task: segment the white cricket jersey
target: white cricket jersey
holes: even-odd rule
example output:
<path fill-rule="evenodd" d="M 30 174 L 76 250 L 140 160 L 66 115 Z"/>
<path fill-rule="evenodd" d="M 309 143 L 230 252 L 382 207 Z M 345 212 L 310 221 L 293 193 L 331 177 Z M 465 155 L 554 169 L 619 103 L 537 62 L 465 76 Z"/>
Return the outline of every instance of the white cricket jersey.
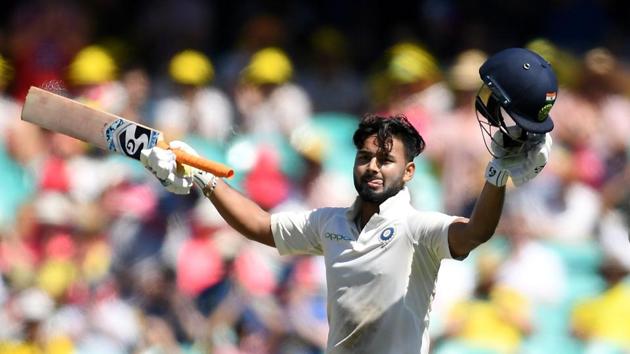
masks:
<path fill-rule="evenodd" d="M 379 213 L 374 214 L 360 233 L 354 221 L 359 211 L 359 199 L 349 208 L 322 208 L 307 212 L 285 212 L 272 215 L 271 220 L 273 234 L 276 246 L 280 254 L 311 254 L 324 256 L 326 268 L 329 333 L 326 353 L 332 354 L 361 353 L 395 354 L 428 353 L 428 327 L 430 303 L 433 297 L 440 261 L 445 258 L 451 258 L 447 239 L 448 227 L 456 217 L 434 212 L 420 212 L 411 207 L 408 189 L 404 188 L 400 193 L 381 204 Z"/>

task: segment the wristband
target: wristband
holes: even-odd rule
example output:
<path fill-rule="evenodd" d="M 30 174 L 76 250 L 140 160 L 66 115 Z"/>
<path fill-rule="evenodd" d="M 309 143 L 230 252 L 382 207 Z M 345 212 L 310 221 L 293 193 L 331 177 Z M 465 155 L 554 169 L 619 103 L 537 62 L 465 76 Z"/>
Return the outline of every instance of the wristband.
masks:
<path fill-rule="evenodd" d="M 217 178 L 215 175 L 202 171 L 197 171 L 193 177 L 193 182 L 196 187 L 200 189 L 202 193 L 205 197 L 210 198 L 215 189 L 217 185 Z"/>
<path fill-rule="evenodd" d="M 500 162 L 493 158 L 488 164 L 486 168 L 485 175 L 485 179 L 490 183 L 498 187 L 502 187 L 506 185 L 508 178 L 510 174 L 508 170 L 505 169 L 500 166 Z"/>

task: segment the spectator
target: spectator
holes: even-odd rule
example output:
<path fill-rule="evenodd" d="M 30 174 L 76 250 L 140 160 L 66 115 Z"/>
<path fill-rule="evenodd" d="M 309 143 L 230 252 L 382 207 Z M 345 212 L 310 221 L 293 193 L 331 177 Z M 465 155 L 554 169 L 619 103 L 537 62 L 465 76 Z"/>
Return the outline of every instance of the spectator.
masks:
<path fill-rule="evenodd" d="M 47 330 L 46 323 L 54 311 L 55 306 L 55 302 L 42 291 L 36 288 L 29 288 L 20 292 L 13 303 L 15 317 L 11 320 L 17 322 L 18 326 L 23 326 L 22 331 L 25 335 L 17 341 L 4 341 L 0 339 L 0 354 L 21 353 L 36 353 L 41 352 L 59 354 L 68 354 L 73 353 L 75 346 L 71 339 L 65 335 L 51 335 Z"/>
<path fill-rule="evenodd" d="M 20 204 L 25 202 L 31 192 L 31 182 L 28 177 L 29 175 L 25 167 L 30 165 L 35 168 L 35 160 L 40 156 L 43 146 L 42 136 L 39 127 L 19 121 L 21 106 L 7 91 L 14 77 L 14 70 L 6 57 L 0 56 L 0 182 L 13 188 L 7 188 L 0 199 L 0 230 L 3 225 L 12 225 Z M 30 144 L 22 144 L 27 140 Z"/>
<path fill-rule="evenodd" d="M 497 272 L 495 280 L 498 286 L 510 288 L 525 296 L 533 306 L 543 305 L 552 306 L 559 306 L 567 297 L 567 272 L 562 259 L 537 238 L 525 221 L 525 212 L 521 207 L 512 208 L 508 204 L 505 218 L 498 231 L 506 237 L 509 243 L 509 252 Z"/>
<path fill-rule="evenodd" d="M 14 70 L 8 61 L 6 57 L 0 56 L 0 132 L 0 143 L 5 143 L 7 132 L 12 125 L 14 125 L 20 114 L 20 105 L 7 93 L 7 89 L 13 78 Z"/>
<path fill-rule="evenodd" d="M 404 114 L 416 128 L 429 136 L 433 127 L 433 122 L 449 110 L 452 105 L 452 96 L 444 80 L 436 58 L 424 46 L 411 42 L 400 42 L 388 49 L 384 80 L 387 91 L 385 107 L 382 109 L 391 114 Z"/>
<path fill-rule="evenodd" d="M 204 54 L 196 50 L 189 49 L 180 52 L 173 56 L 169 63 L 169 76 L 175 85 L 173 94 L 158 101 L 155 110 L 155 124 L 158 129 L 164 132 L 168 140 L 178 139 L 190 134 L 195 134 L 215 142 L 223 142 L 229 138 L 233 124 L 233 108 L 227 96 L 219 89 L 209 85 L 214 77 L 214 68 L 209 58 Z"/>
<path fill-rule="evenodd" d="M 127 98 L 125 106 L 120 110 L 120 115 L 125 118 L 134 121 L 144 124 L 152 125 L 153 112 L 154 106 L 150 96 L 152 85 L 151 78 L 144 67 L 138 64 L 127 67 L 121 75 L 121 82 L 125 90 Z"/>
<path fill-rule="evenodd" d="M 65 70 L 78 51 L 87 45 L 92 34 L 91 19 L 85 8 L 77 3 L 70 1 L 51 2 L 37 0 L 20 3 L 9 16 L 7 41 L 8 53 L 15 67 L 16 80 L 11 91 L 13 96 L 19 100 L 23 100 L 30 86 L 46 87 L 51 86 L 62 86 L 66 78 Z"/>
<path fill-rule="evenodd" d="M 361 115 L 366 104 L 366 91 L 362 81 L 351 65 L 351 55 L 348 42 L 343 33 L 332 27 L 325 27 L 315 30 L 310 39 L 309 62 L 302 75 L 298 75 L 298 80 L 312 99 L 314 112 L 340 112 Z"/>
<path fill-rule="evenodd" d="M 558 146 L 554 152 L 554 157 L 549 167 L 550 173 L 544 178 L 539 181 L 540 185 L 533 184 L 516 193 L 515 198 L 523 209 L 528 210 L 525 216 L 528 224 L 536 235 L 566 245 L 582 246 L 588 244 L 594 240 L 594 233 L 601 210 L 601 197 L 596 190 L 582 181 L 580 175 L 584 169 L 589 169 L 588 165 L 581 165 L 576 160 L 580 157 Z"/>
<path fill-rule="evenodd" d="M 226 54 L 219 58 L 217 67 L 217 79 L 220 86 L 228 92 L 234 92 L 240 80 L 241 72 L 248 64 L 253 54 L 260 50 L 269 47 L 284 47 L 286 43 L 287 39 L 288 28 L 280 17 L 272 14 L 259 14 L 247 19 L 238 34 L 238 37 L 233 44 L 234 48 L 230 49 Z"/>
<path fill-rule="evenodd" d="M 91 45 L 81 49 L 75 56 L 70 64 L 66 75 L 70 91 L 75 98 L 87 104 L 115 114 L 120 114 L 127 100 L 127 95 L 125 89 L 118 80 L 119 71 L 118 66 L 113 57 L 104 47 L 97 45 Z"/>
<path fill-rule="evenodd" d="M 252 56 L 248 64 L 241 73 L 241 79 L 235 94 L 235 99 L 241 118 L 241 126 L 244 132 L 250 134 L 259 134 L 280 133 L 289 138 L 292 132 L 299 126 L 308 122 L 311 117 L 312 104 L 309 97 L 302 88 L 291 81 L 293 74 L 293 65 L 285 52 L 278 48 L 268 47 L 257 52 Z"/>
<path fill-rule="evenodd" d="M 630 287 L 627 280 L 628 271 L 621 265 L 613 259 L 608 259 L 602 263 L 600 270 L 607 283 L 607 289 L 599 296 L 579 302 L 573 309 L 571 318 L 572 328 L 575 335 L 586 343 L 586 352 L 601 352 L 605 353 L 624 352 L 630 350 L 630 312 Z"/>
<path fill-rule="evenodd" d="M 497 284 L 497 274 L 501 264 L 500 257 L 493 251 L 487 250 L 478 256 L 477 263 L 477 283 L 472 299 L 464 301 L 454 305 L 447 320 L 446 330 L 447 337 L 451 340 L 461 341 L 465 348 L 469 350 L 482 350 L 500 353 L 517 353 L 524 338 L 532 329 L 531 319 L 532 315 L 532 306 L 525 294 L 521 293 L 515 289 Z"/>
<path fill-rule="evenodd" d="M 474 108 L 475 97 L 480 85 L 478 70 L 487 57 L 485 53 L 479 50 L 468 50 L 459 54 L 456 58 L 448 73 L 448 82 L 453 93 L 455 105 L 452 110 L 433 118 L 433 127 L 427 137 L 428 144 L 427 153 L 435 165 L 436 172 L 441 179 L 441 184 L 444 188 L 442 193 L 444 197 L 444 209 L 450 212 L 469 215 L 476 196 L 472 195 L 472 191 L 477 189 L 481 181 L 476 178 L 460 176 L 475 176 L 479 170 L 483 169 L 486 152 L 484 142 L 478 139 L 479 127 Z"/>

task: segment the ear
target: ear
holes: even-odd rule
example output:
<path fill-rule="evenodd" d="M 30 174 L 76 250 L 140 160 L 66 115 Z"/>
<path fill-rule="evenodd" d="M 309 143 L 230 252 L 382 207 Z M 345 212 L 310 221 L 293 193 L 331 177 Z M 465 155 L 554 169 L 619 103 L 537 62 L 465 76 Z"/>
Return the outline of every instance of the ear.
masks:
<path fill-rule="evenodd" d="M 412 161 L 406 164 L 404 173 L 403 178 L 403 180 L 405 183 L 411 180 L 412 179 L 415 172 L 415 163 Z"/>

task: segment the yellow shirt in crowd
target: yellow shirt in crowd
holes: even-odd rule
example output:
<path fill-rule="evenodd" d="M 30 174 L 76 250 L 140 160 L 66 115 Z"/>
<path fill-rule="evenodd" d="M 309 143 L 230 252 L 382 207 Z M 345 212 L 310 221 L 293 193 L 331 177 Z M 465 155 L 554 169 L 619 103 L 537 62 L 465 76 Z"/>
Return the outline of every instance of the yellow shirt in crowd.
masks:
<path fill-rule="evenodd" d="M 588 340 L 607 343 L 620 346 L 626 349 L 630 349 L 630 285 L 626 283 L 619 283 L 608 290 L 598 297 L 581 302 L 574 309 L 572 315 L 572 323 L 574 330 L 584 337 Z"/>
<path fill-rule="evenodd" d="M 501 353 L 514 353 L 518 351 L 522 338 L 522 331 L 518 325 L 521 320 L 529 318 L 529 305 L 527 299 L 515 291 L 507 288 L 495 288 L 491 293 L 488 300 L 474 299 L 456 304 L 452 309 L 450 320 L 460 324 L 457 337 L 467 343 L 477 347 L 489 349 Z"/>

